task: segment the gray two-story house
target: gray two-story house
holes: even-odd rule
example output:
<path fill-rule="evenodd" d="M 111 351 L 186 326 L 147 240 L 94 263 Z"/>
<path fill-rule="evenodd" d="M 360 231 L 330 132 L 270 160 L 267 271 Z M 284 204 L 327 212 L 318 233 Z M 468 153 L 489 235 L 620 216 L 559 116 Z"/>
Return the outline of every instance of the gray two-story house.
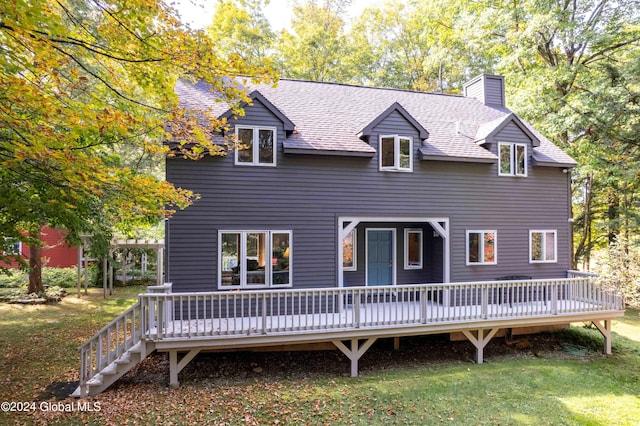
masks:
<path fill-rule="evenodd" d="M 491 280 L 511 276 L 542 278 L 565 276 L 570 266 L 570 170 L 577 163 L 505 106 L 504 78 L 496 75 L 482 75 L 465 84 L 463 96 L 282 79 L 275 88 L 264 84 L 248 88 L 254 103 L 245 106 L 245 116 L 235 117 L 220 104 L 217 114 L 228 118 L 241 147 L 225 156 L 208 157 L 198 161 L 167 159 L 167 180 L 202 195 L 194 206 L 176 214 L 167 224 L 168 263 L 167 280 L 173 282 L 173 291 L 196 291 L 391 285 Z M 214 106 L 214 96 L 206 85 L 179 83 L 177 92 L 185 106 Z"/>
<path fill-rule="evenodd" d="M 216 101 L 206 84 L 179 83 L 176 89 L 184 107 L 209 108 L 232 124 L 228 134 L 239 146 L 224 156 L 207 156 L 197 161 L 169 157 L 166 164 L 168 181 L 201 194 L 197 203 L 172 217 L 166 224 L 166 284 L 139 295 L 139 301 L 81 346 L 80 386 L 74 395 L 83 396 L 102 392 L 154 350 L 169 352 L 169 385 L 178 386 L 178 374 L 200 351 L 303 347 L 332 344 L 351 360 L 351 375 L 358 375 L 358 361 L 377 339 L 415 335 L 450 333 L 462 335 L 476 347 L 476 362 L 482 363 L 484 346 L 499 333 L 589 320 L 603 333 L 606 353 L 611 353 L 611 322 L 623 313 L 623 299 L 601 289 L 594 277 L 570 270 L 570 170 L 576 162 L 505 107 L 504 79 L 499 76 L 483 75 L 465 84 L 465 97 L 305 81 L 281 80 L 276 87 L 257 85 L 249 88 L 252 100 L 239 118 Z"/>

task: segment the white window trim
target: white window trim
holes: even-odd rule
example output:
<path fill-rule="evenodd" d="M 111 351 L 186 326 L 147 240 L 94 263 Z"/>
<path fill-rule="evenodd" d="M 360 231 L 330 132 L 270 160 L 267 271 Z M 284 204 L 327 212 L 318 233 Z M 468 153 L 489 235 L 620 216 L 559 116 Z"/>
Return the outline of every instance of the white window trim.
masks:
<path fill-rule="evenodd" d="M 396 134 L 394 135 L 379 135 L 379 144 L 378 149 L 379 153 L 378 157 L 379 167 L 379 171 L 406 172 L 413 172 L 413 159 L 414 155 L 413 138 L 409 136 L 401 136 Z M 394 166 L 382 167 L 382 157 L 383 153 L 382 146 L 382 138 L 394 138 Z M 409 160 L 410 158 L 409 168 L 400 168 L 400 139 L 405 139 L 409 140 L 410 146 L 410 151 Z"/>
<path fill-rule="evenodd" d="M 218 230 L 218 261 L 217 265 L 218 289 L 221 290 L 247 289 L 280 288 L 287 288 L 293 286 L 292 280 L 293 239 L 291 230 Z M 265 242 L 271 259 L 272 245 L 272 234 L 289 234 L 289 277 L 288 284 L 272 284 L 273 270 L 271 261 L 265 262 L 265 268 L 266 280 L 265 284 L 247 284 L 246 275 L 246 270 L 242 269 L 239 285 L 232 285 L 222 286 L 222 265 L 223 261 L 222 244 L 222 235 L 228 233 L 240 233 L 240 263 L 246 265 L 246 244 L 247 234 L 256 233 L 265 233 L 267 241 Z"/>
<path fill-rule="evenodd" d="M 404 269 L 406 270 L 423 269 L 423 246 L 424 242 L 423 237 L 423 230 L 419 228 L 405 228 L 404 235 Z M 409 239 L 408 237 L 410 233 L 417 233 L 419 236 L 419 265 L 409 265 Z"/>
<path fill-rule="evenodd" d="M 357 229 L 354 228 L 351 232 L 353 235 L 352 239 L 353 247 L 353 266 L 347 267 L 343 267 L 343 271 L 357 271 Z M 344 258 L 342 262 L 344 266 Z M 343 258 L 344 256 L 344 250 L 343 252 Z"/>
<path fill-rule="evenodd" d="M 234 155 L 234 164 L 241 166 L 275 167 L 277 164 L 277 146 L 278 148 L 277 140 L 277 128 L 268 126 L 259 126 L 237 125 L 235 127 L 235 132 L 236 140 L 238 137 L 238 131 L 241 129 L 249 129 L 253 130 L 253 162 L 240 162 L 238 158 L 239 149 L 236 147 Z M 273 132 L 273 163 L 259 163 L 259 130 L 269 130 Z"/>
<path fill-rule="evenodd" d="M 465 255 L 466 265 L 469 266 L 496 265 L 498 257 L 497 242 L 497 230 L 467 230 L 466 234 Z M 479 259 L 482 259 L 482 261 L 476 262 L 470 262 L 469 257 L 469 235 L 474 233 L 481 234 L 481 239 L 482 243 L 480 247 Z M 494 262 L 484 262 L 484 234 L 494 233 Z"/>
<path fill-rule="evenodd" d="M 499 176 L 524 177 L 528 177 L 528 154 L 527 145 L 522 143 L 498 142 L 498 172 Z M 502 146 L 510 146 L 510 173 L 504 173 L 502 172 L 500 151 Z M 516 147 L 518 146 L 523 147 L 525 151 L 524 160 L 524 173 L 517 173 L 517 152 Z"/>
<path fill-rule="evenodd" d="M 553 229 L 541 230 L 535 229 L 537 230 L 529 230 L 529 263 L 557 263 L 557 243 L 558 239 L 557 230 Z M 542 233 L 542 256 L 543 260 L 533 260 L 533 250 L 532 237 L 534 233 Z M 554 260 L 546 260 L 546 233 L 554 233 Z"/>

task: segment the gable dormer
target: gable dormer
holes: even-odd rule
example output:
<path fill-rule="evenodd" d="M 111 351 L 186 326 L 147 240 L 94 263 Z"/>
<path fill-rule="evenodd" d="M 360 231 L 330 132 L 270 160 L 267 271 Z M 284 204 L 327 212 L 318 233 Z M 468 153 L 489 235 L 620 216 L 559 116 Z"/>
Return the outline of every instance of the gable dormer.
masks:
<path fill-rule="evenodd" d="M 498 174 L 501 176 L 511 176 L 526 177 L 528 174 L 529 160 L 533 155 L 533 148 L 539 146 L 541 142 L 537 136 L 514 114 L 510 114 L 490 122 L 484 124 L 479 127 L 476 133 L 475 142 L 480 145 L 488 149 L 498 157 Z"/>
<path fill-rule="evenodd" d="M 368 142 L 373 146 L 377 144 L 378 160 L 378 170 L 385 172 L 412 172 L 414 160 L 420 143 L 429 136 L 428 132 L 399 102 L 394 102 L 391 106 L 377 116 L 358 133 L 359 138 Z M 416 144 L 414 139 L 420 139 Z"/>
<path fill-rule="evenodd" d="M 501 107 L 505 107 L 505 99 L 504 76 L 483 74 L 476 77 L 463 85 L 464 92 L 464 96 L 478 99 L 484 104 L 488 106 Z"/>
<path fill-rule="evenodd" d="M 218 118 L 226 119 L 232 124 L 239 146 L 234 151 L 234 164 L 238 166 L 255 166 L 276 167 L 278 154 L 283 143 L 283 135 L 291 134 L 295 129 L 294 123 L 264 96 L 256 90 L 249 94 L 251 102 L 244 102 L 239 106 L 244 109 L 244 115 L 235 114 L 234 109 L 230 109 L 221 114 Z"/>
<path fill-rule="evenodd" d="M 427 139 L 429 135 L 428 131 L 398 102 L 394 102 L 394 103 L 365 126 L 357 135 L 362 140 L 368 140 L 370 136 L 376 133 L 376 128 L 387 119 L 393 118 L 393 115 L 398 115 L 408 122 L 418 133 L 419 138 L 423 140 Z"/>
<path fill-rule="evenodd" d="M 520 142 L 528 141 L 532 147 L 540 146 L 540 140 L 515 114 L 511 113 L 490 122 L 484 123 L 478 127 L 475 138 L 475 142 L 479 145 L 483 145 L 496 142 L 503 139 L 511 140 L 516 139 Z"/>
<path fill-rule="evenodd" d="M 251 99 L 253 103 L 241 102 L 240 107 L 244 109 L 253 106 L 257 103 L 261 104 L 264 108 L 279 120 L 283 125 L 285 132 L 293 132 L 295 129 L 295 124 L 263 95 L 257 90 L 255 90 L 248 95 Z M 225 118 L 228 120 L 235 117 L 233 109 L 229 109 L 219 116 L 219 118 Z"/>

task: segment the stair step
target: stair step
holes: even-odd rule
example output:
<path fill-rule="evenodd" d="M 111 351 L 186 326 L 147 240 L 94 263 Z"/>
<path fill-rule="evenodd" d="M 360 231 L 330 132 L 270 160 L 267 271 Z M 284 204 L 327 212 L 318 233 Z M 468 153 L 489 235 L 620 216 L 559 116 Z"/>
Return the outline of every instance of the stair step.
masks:
<path fill-rule="evenodd" d="M 100 374 L 98 374 L 89 380 L 87 381 L 87 385 L 92 386 L 101 386 L 103 383 L 103 375 L 99 373 Z"/>
<path fill-rule="evenodd" d="M 119 364 L 117 365 L 124 364 L 128 364 L 131 362 L 129 353 L 126 353 L 119 358 L 115 360 L 115 364 Z"/>
<path fill-rule="evenodd" d="M 104 368 L 101 372 L 101 374 L 106 375 L 113 375 L 118 373 L 117 365 L 114 363 L 113 363 L 108 366 Z"/>
<path fill-rule="evenodd" d="M 141 341 L 142 342 L 139 342 L 130 348 L 128 351 L 132 353 L 137 353 L 142 354 L 146 349 L 146 343 Z"/>

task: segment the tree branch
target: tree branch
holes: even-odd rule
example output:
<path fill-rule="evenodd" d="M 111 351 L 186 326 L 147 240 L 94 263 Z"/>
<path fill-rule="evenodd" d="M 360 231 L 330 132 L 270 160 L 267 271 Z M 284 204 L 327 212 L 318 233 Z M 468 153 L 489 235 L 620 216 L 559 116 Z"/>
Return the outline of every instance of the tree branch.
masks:
<path fill-rule="evenodd" d="M 96 73 L 91 70 L 81 62 L 73 55 L 67 52 L 61 48 L 55 45 L 52 45 L 53 48 L 57 50 L 64 55 L 68 57 L 87 73 L 95 78 L 106 86 L 110 90 L 119 97 L 127 101 L 145 108 L 164 113 L 168 113 L 169 111 L 150 105 L 144 103 L 131 98 L 122 93 L 110 84 L 102 77 Z"/>
<path fill-rule="evenodd" d="M 609 52 L 612 52 L 621 48 L 632 44 L 640 41 L 640 36 L 639 36 L 632 39 L 622 42 L 611 45 L 599 51 L 595 52 L 591 55 L 585 58 L 582 64 L 586 65 L 599 59 Z"/>

